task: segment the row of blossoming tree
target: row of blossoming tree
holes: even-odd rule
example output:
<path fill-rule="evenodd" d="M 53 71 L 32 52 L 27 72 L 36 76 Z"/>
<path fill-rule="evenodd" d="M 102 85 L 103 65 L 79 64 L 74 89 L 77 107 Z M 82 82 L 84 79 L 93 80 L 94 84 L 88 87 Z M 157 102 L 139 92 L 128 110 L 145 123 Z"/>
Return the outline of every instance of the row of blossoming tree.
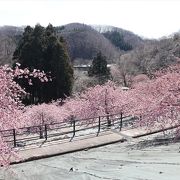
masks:
<path fill-rule="evenodd" d="M 175 66 L 173 66 L 155 73 L 151 79 L 140 77 L 136 77 L 132 86 L 129 90 L 123 91 L 121 87 L 116 86 L 113 82 L 109 82 L 103 85 L 99 85 L 89 88 L 80 94 L 73 95 L 62 102 L 61 101 L 57 101 L 50 104 L 41 104 L 28 107 L 24 107 L 20 100 L 20 96 L 25 94 L 24 90 L 13 81 L 14 77 L 23 76 L 32 77 L 34 73 L 31 73 L 27 70 L 21 70 L 17 68 L 13 71 L 9 67 L 5 66 L 0 68 L 0 130 L 11 128 L 16 128 L 26 126 L 40 125 L 58 122 L 66 121 L 73 116 L 77 119 L 85 119 L 105 115 L 116 114 L 122 112 L 124 115 L 141 116 L 140 125 L 151 129 L 156 127 L 164 129 L 167 126 L 176 126 L 180 125 L 180 63 Z M 9 163 L 9 157 L 16 154 L 9 148 L 0 135 L 0 164 L 5 165 Z M 41 81 L 47 80 L 46 76 L 40 72 L 35 72 L 35 76 L 43 80 Z M 177 137 L 179 134 L 179 128 L 177 128 L 176 135 Z M 144 79 L 138 83 L 137 79 Z M 84 120 L 88 123 L 88 120 Z"/>
<path fill-rule="evenodd" d="M 180 64 L 170 67 L 164 70 L 154 73 L 154 77 L 150 79 L 145 78 L 143 82 L 133 84 L 131 88 L 127 91 L 123 91 L 121 87 L 117 87 L 116 85 L 111 82 L 109 82 L 102 86 L 99 85 L 88 89 L 79 95 L 77 95 L 73 98 L 67 99 L 65 104 L 63 108 L 66 107 L 75 117 L 80 118 L 87 118 L 95 116 L 111 114 L 116 114 L 122 112 L 126 115 L 141 116 L 142 120 L 141 125 L 147 125 L 148 127 L 152 127 L 156 125 L 161 125 L 163 128 L 168 123 L 172 125 L 179 123 L 178 119 L 180 114 Z"/>

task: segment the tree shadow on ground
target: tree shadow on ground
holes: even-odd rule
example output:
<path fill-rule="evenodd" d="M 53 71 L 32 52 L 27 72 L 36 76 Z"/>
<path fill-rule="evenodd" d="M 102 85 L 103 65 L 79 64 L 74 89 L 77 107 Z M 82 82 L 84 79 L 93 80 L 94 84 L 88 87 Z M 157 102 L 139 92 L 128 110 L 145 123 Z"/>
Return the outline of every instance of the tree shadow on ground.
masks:
<path fill-rule="evenodd" d="M 161 137 L 156 137 L 152 139 L 142 140 L 138 142 L 135 144 L 128 145 L 128 148 L 136 150 L 139 150 L 144 149 L 150 147 L 155 147 L 164 145 L 168 145 L 178 143 L 180 143 L 180 137 L 177 138 L 176 136 L 176 138 L 171 136 L 172 137 L 169 137 L 165 136 L 167 137 L 159 136 Z"/>

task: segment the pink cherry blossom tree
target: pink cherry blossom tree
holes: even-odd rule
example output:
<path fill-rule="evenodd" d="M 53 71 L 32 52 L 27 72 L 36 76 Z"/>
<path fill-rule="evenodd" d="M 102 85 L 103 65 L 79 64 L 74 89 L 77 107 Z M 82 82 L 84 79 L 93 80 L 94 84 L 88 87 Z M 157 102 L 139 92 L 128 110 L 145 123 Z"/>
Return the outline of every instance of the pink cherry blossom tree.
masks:
<path fill-rule="evenodd" d="M 21 103 L 20 99 L 20 95 L 25 94 L 25 93 L 21 87 L 13 81 L 13 77 L 14 77 L 12 69 L 11 69 L 7 66 L 2 66 L 4 67 L 0 67 L 0 130 L 11 129 L 16 128 L 22 125 L 23 122 L 21 118 L 22 114 L 22 109 L 23 105 Z M 0 132 L 0 165 L 7 165 L 9 162 L 9 157 L 14 154 L 13 153 L 11 149 L 3 140 L 3 138 Z"/>
<path fill-rule="evenodd" d="M 80 94 L 76 94 L 73 98 L 69 98 L 69 99 L 65 101 L 65 105 L 63 106 L 70 112 L 68 113 L 72 115 L 77 119 L 85 119 L 92 118 L 100 116 L 107 116 L 114 114 L 119 114 L 124 110 L 126 102 L 125 97 L 127 96 L 127 92 L 123 91 L 120 87 L 116 86 L 113 82 L 109 81 L 109 82 L 103 85 L 98 85 L 94 87 L 89 88 Z M 108 119 L 107 118 L 109 126 L 111 124 L 110 119 Z"/>
<path fill-rule="evenodd" d="M 175 65 L 177 66 L 170 67 L 164 70 L 156 72 L 154 75 L 154 78 L 145 82 L 139 83 L 135 85 L 133 89 L 129 91 L 129 97 L 133 97 L 129 99 L 128 109 L 131 113 L 138 116 L 142 115 L 142 119 L 141 123 L 149 128 L 160 127 L 160 128 L 164 128 L 168 126 L 173 126 L 180 125 L 179 119 L 180 115 L 180 65 Z"/>
<path fill-rule="evenodd" d="M 140 75 L 136 75 L 136 76 L 132 78 L 132 82 L 131 87 L 132 87 L 138 83 L 140 83 L 145 82 L 149 80 L 149 77 L 147 75 L 143 74 L 138 74 Z"/>
<path fill-rule="evenodd" d="M 31 77 L 34 75 L 38 77 L 38 78 L 42 80 L 44 79 L 46 82 L 46 78 L 44 73 L 42 72 L 29 72 L 28 69 L 23 70 L 18 68 L 18 65 L 13 71 L 9 66 L 5 65 L 7 66 L 0 66 L 0 165 L 6 165 L 9 163 L 10 157 L 15 155 L 15 154 L 11 148 L 5 142 L 2 135 L 4 133 L 1 131 L 9 129 L 14 129 L 19 127 L 23 127 L 25 124 L 26 120 L 24 117 L 23 110 L 24 112 L 24 107 L 20 99 L 21 96 L 26 94 L 26 93 L 14 80 L 15 77 L 27 76 Z"/>
<path fill-rule="evenodd" d="M 44 104 L 35 105 L 27 107 L 24 113 L 24 116 L 26 116 L 26 118 L 30 119 L 27 124 L 26 126 L 36 126 L 40 125 L 51 124 L 55 123 L 62 122 L 69 117 L 69 114 L 67 110 L 62 107 L 58 107 L 55 103 L 48 104 L 42 103 Z"/>
<path fill-rule="evenodd" d="M 45 129 L 45 125 L 47 125 L 46 128 L 54 127 L 60 123 L 62 124 L 65 120 L 69 118 L 69 114 L 68 111 L 61 106 L 59 107 L 54 103 L 48 104 L 42 103 L 44 104 L 35 105 L 27 107 L 24 113 L 24 115 L 28 121 L 27 122 L 26 127 L 34 127 L 30 129 L 33 131 L 35 131 L 34 130 L 39 132 L 40 134 L 40 138 L 43 138 L 43 136 Z"/>

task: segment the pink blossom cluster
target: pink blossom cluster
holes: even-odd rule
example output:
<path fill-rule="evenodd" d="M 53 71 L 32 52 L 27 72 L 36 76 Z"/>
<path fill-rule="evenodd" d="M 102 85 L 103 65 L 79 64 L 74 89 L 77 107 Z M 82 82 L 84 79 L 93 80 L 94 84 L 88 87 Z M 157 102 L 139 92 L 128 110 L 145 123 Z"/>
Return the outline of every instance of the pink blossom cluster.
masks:
<path fill-rule="evenodd" d="M 56 105 L 55 103 L 48 104 L 42 103 L 44 104 L 35 105 L 27 107 L 24 113 L 25 119 L 29 119 L 29 120 L 26 125 L 27 126 L 36 126 L 40 125 L 51 124 L 59 122 L 62 122 L 69 117 L 69 114 L 67 110 L 62 107 L 61 108 Z"/>
<path fill-rule="evenodd" d="M 20 66 L 16 66 L 15 70 L 11 69 L 9 66 L 5 65 L 6 66 L 0 66 L 0 165 L 6 165 L 9 161 L 10 157 L 15 155 L 14 154 L 11 148 L 5 143 L 3 139 L 2 133 L 1 131 L 9 129 L 13 129 L 25 126 L 26 123 L 28 119 L 26 115 L 25 117 L 24 110 L 24 106 L 21 102 L 20 98 L 21 96 L 26 94 L 26 93 L 14 80 L 14 78 L 21 78 L 22 76 L 27 77 L 29 81 L 31 79 L 28 77 L 36 77 L 40 79 L 42 82 L 42 80 L 47 81 L 47 77 L 46 77 L 44 72 L 41 72 L 37 70 L 31 72 L 27 69 L 22 70 L 18 67 Z"/>
<path fill-rule="evenodd" d="M 169 67 L 168 69 L 162 71 L 158 71 L 158 72 L 154 74 L 154 78 L 148 81 L 142 83 L 138 83 L 129 93 L 129 97 L 132 97 L 129 103 L 129 110 L 130 110 L 132 114 L 138 115 L 142 115 L 143 120 L 142 123 L 149 125 L 149 127 L 159 126 L 164 127 L 165 127 L 169 125 L 175 126 L 173 125 L 180 124 L 179 120 L 180 116 L 180 65 L 176 65 L 176 66 Z"/>
<path fill-rule="evenodd" d="M 46 76 L 48 75 L 43 71 L 37 70 L 38 69 L 33 69 L 32 73 L 28 68 L 20 69 L 20 64 L 18 63 L 16 63 L 16 66 L 14 70 L 12 70 L 13 75 L 19 79 L 24 78 L 28 80 L 29 85 L 32 85 L 32 78 L 37 78 L 42 82 L 46 82 L 51 81 L 51 78 Z"/>
<path fill-rule="evenodd" d="M 14 77 L 13 70 L 7 66 L 1 66 L 0 69 L 0 131 L 3 130 L 16 128 L 21 126 L 23 122 L 22 118 L 23 110 L 22 112 L 23 106 L 20 100 L 20 95 L 25 94 L 24 90 L 16 83 L 13 80 Z M 0 165 L 6 165 L 9 161 L 10 156 L 14 154 L 11 152 L 13 152 L 3 140 L 0 132 Z"/>
<path fill-rule="evenodd" d="M 69 112 L 72 115 L 79 119 L 83 119 L 90 118 L 107 115 L 110 114 L 115 114 L 120 113 L 124 110 L 126 102 L 126 100 L 127 92 L 122 90 L 120 87 L 116 86 L 113 82 L 110 81 L 103 85 L 98 85 L 94 87 L 89 88 L 83 92 L 79 95 L 77 94 L 72 98 L 67 99 L 64 106 Z"/>

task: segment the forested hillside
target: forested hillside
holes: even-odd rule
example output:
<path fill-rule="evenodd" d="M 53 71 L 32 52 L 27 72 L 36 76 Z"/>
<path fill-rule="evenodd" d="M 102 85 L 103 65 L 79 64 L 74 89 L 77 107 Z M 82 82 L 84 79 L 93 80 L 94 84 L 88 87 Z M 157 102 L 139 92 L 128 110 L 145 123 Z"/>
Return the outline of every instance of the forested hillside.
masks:
<path fill-rule="evenodd" d="M 141 46 L 121 56 L 118 62 L 123 69 L 128 71 L 131 75 L 131 72 L 136 73 L 140 73 L 150 75 L 155 70 L 166 67 L 172 64 L 174 64 L 178 62 L 180 57 L 180 34 L 178 33 L 168 38 L 164 38 L 160 40 L 150 40 L 145 43 Z"/>
<path fill-rule="evenodd" d="M 77 59 L 91 59 L 96 55 L 98 51 L 100 51 L 109 59 L 107 60 L 111 60 L 118 57 L 120 52 L 120 50 L 113 45 L 109 40 L 100 33 L 95 30 L 90 26 L 83 24 L 75 23 L 71 23 L 73 24 L 69 24 L 62 27 L 57 28 L 58 31 L 60 36 L 62 36 L 66 39 L 68 46 L 70 56 L 72 60 Z"/>
<path fill-rule="evenodd" d="M 110 26 L 95 25 L 91 27 L 95 28 L 94 29 L 103 34 L 104 34 L 106 37 L 108 33 L 108 36 L 115 37 L 113 38 L 120 36 L 121 43 L 122 42 L 129 44 L 133 49 L 143 44 L 144 44 L 145 40 L 139 36 L 130 31 L 125 30 L 121 28 Z"/>
<path fill-rule="evenodd" d="M 21 27 L 7 26 L 2 26 L 4 27 L 0 27 L 0 65 L 8 63 L 9 64 L 13 63 L 12 62 L 12 56 L 15 49 L 24 30 L 22 29 L 25 29 Z"/>
<path fill-rule="evenodd" d="M 166 66 L 177 61 L 177 57 L 180 57 L 180 42 L 179 33 L 159 40 L 152 40 L 144 39 L 140 37 L 129 31 L 124 30 L 120 28 L 109 26 L 89 26 L 84 24 L 76 23 L 72 23 L 62 26 L 55 27 L 59 37 L 63 36 L 66 41 L 67 46 L 71 61 L 75 61 L 79 64 L 84 64 L 92 60 L 96 55 L 98 51 L 101 51 L 107 58 L 108 63 L 115 62 L 121 64 L 123 63 L 123 68 L 128 69 L 128 71 L 135 71 L 139 73 L 150 73 L 151 70 Z M 12 64 L 12 57 L 13 53 L 19 42 L 19 40 L 25 28 L 21 27 L 5 26 L 0 28 L 0 64 L 6 64 L 4 63 Z"/>
<path fill-rule="evenodd" d="M 107 57 L 107 59 L 109 62 L 115 59 L 119 58 L 120 55 L 124 53 L 124 49 L 117 45 L 109 38 L 102 33 L 96 30 L 92 27 L 84 24 L 76 23 L 73 23 L 62 26 L 56 27 L 56 30 L 59 36 L 63 36 L 66 41 L 68 48 L 69 54 L 72 61 L 76 60 L 83 64 L 86 60 L 88 61 L 93 59 L 99 50 Z M 15 49 L 24 30 L 24 28 L 22 27 L 5 26 L 0 28 L 0 64 L 11 63 L 12 56 Z M 123 45 L 123 42 L 126 46 L 130 46 L 129 50 L 133 49 L 140 45 L 144 41 L 140 37 L 128 31 L 123 30 L 121 35 L 123 36 L 122 39 L 117 39 L 117 43 Z"/>

